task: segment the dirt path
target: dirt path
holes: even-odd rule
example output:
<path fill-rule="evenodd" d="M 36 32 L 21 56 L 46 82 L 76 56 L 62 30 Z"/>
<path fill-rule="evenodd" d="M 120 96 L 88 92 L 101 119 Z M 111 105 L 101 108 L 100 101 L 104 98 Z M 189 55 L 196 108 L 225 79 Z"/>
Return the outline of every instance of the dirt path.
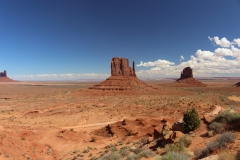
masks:
<path fill-rule="evenodd" d="M 60 127 L 63 129 L 69 129 L 74 128 L 72 129 L 76 128 L 79 128 L 92 127 L 104 125 L 106 125 L 118 122 L 119 121 L 112 121 L 110 122 L 98 123 L 83 125 L 72 126 L 64 127 Z"/>

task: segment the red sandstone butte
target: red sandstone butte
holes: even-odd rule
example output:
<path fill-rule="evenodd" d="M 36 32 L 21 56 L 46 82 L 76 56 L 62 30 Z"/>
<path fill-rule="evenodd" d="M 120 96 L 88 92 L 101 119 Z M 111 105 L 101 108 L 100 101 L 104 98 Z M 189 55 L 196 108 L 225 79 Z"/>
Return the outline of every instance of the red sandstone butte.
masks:
<path fill-rule="evenodd" d="M 5 69 L 4 72 L 0 72 L 0 82 L 16 82 L 8 77 L 7 76 L 7 72 Z"/>
<path fill-rule="evenodd" d="M 124 58 L 120 58 L 114 57 L 111 62 L 111 76 L 104 81 L 99 84 L 93 86 L 88 89 L 103 90 L 110 90 L 129 91 L 138 91 L 142 92 L 148 91 L 152 91 L 157 90 L 150 85 L 149 85 L 143 82 L 136 77 L 135 69 L 135 65 L 133 61 L 132 65 L 132 69 L 129 65 L 129 63 L 128 59 Z"/>
<path fill-rule="evenodd" d="M 135 70 L 135 65 L 133 60 L 132 69 L 129 65 L 129 60 L 125 58 L 121 58 L 115 57 L 113 59 L 112 57 L 111 66 L 111 75 L 114 76 L 132 76 L 136 77 Z"/>
<path fill-rule="evenodd" d="M 187 67 L 184 69 L 183 70 L 181 73 L 180 79 L 183 79 L 193 77 L 193 73 L 191 68 L 189 67 Z"/>
<path fill-rule="evenodd" d="M 203 87 L 207 85 L 205 84 L 201 82 L 200 82 L 194 78 L 193 77 L 193 71 L 190 67 L 186 67 L 186 69 L 185 67 L 181 73 L 180 77 L 177 81 L 173 82 L 175 83 L 175 86 L 183 87 L 190 86 Z"/>

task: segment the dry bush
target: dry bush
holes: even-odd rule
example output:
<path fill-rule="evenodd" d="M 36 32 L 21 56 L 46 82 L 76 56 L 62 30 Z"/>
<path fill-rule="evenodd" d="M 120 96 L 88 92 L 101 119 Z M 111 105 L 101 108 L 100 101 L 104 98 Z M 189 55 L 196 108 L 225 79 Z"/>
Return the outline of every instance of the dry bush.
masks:
<path fill-rule="evenodd" d="M 208 156 L 210 152 L 208 148 L 202 148 L 204 149 L 200 149 L 196 151 L 195 150 L 195 154 L 198 158 L 199 159 L 203 158 Z"/>
<path fill-rule="evenodd" d="M 183 142 L 184 146 L 188 148 L 191 144 L 192 142 L 193 137 L 192 139 L 192 137 L 188 135 L 185 135 L 179 139 L 178 142 Z"/>
<path fill-rule="evenodd" d="M 228 143 L 232 143 L 234 142 L 236 138 L 236 134 L 234 132 L 228 131 L 226 132 L 225 132 L 214 141 L 212 141 L 208 143 L 206 148 L 202 149 L 199 150 L 194 153 L 199 157 L 197 158 L 203 158 L 208 156 L 209 154 L 217 149 L 224 149 L 227 145 Z"/>
<path fill-rule="evenodd" d="M 160 159 L 162 160 L 190 160 L 190 158 L 186 155 L 183 153 L 173 152 L 169 152 Z"/>
<path fill-rule="evenodd" d="M 232 154 L 228 152 L 224 151 L 220 153 L 218 157 L 218 160 L 235 160 L 235 156 Z"/>
<path fill-rule="evenodd" d="M 229 110 L 226 110 L 217 115 L 215 119 L 214 118 L 213 122 L 218 122 L 223 124 L 231 122 L 238 121 L 240 120 L 240 114 L 238 113 L 234 113 Z"/>
<path fill-rule="evenodd" d="M 209 126 L 209 130 L 212 130 L 216 133 L 222 133 L 223 131 L 224 124 L 217 122 L 212 122 Z"/>
<path fill-rule="evenodd" d="M 186 148 L 183 142 L 178 142 L 171 144 L 167 144 L 165 147 L 165 148 L 167 152 L 173 152 L 184 153 L 186 150 Z"/>

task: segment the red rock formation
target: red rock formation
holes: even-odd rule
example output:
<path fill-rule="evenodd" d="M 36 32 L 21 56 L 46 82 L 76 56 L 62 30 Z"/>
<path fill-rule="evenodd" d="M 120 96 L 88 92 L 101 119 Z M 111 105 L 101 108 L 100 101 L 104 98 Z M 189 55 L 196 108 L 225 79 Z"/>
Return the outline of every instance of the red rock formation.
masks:
<path fill-rule="evenodd" d="M 193 77 L 193 73 L 191 68 L 189 67 L 187 67 L 184 69 L 183 70 L 181 73 L 180 79 L 183 79 Z"/>
<path fill-rule="evenodd" d="M 0 72 L 0 77 L 7 77 L 7 71 L 5 69 L 4 72 Z"/>
<path fill-rule="evenodd" d="M 136 78 L 135 70 L 134 61 L 133 64 L 132 69 L 129 65 L 129 63 L 128 59 L 124 58 L 120 58 L 114 57 L 111 62 L 111 75 L 114 76 L 135 76 Z"/>
<path fill-rule="evenodd" d="M 183 87 L 187 87 L 189 86 L 194 87 L 192 86 L 196 87 L 194 86 L 199 87 L 206 86 L 206 84 L 200 82 L 194 78 L 193 77 L 193 72 L 191 68 L 190 67 L 186 67 L 181 73 L 181 77 L 176 81 L 175 82 L 175 86 Z"/>
<path fill-rule="evenodd" d="M 237 86 L 235 87 L 240 87 L 240 82 L 237 83 L 233 85 Z"/>
<path fill-rule="evenodd" d="M 7 72 L 5 69 L 4 72 L 0 72 L 0 82 L 14 82 L 14 80 L 13 80 L 8 77 L 7 76 Z"/>
<path fill-rule="evenodd" d="M 111 76 L 104 81 L 99 84 L 93 86 L 88 89 L 105 90 L 110 90 L 129 91 L 141 91 L 145 92 L 146 91 L 150 91 L 152 92 L 157 90 L 150 85 L 149 85 L 143 82 L 136 77 L 135 68 L 135 64 L 133 61 L 132 65 L 132 69 L 130 66 L 129 68 L 129 63 L 128 59 L 124 58 L 120 58 L 114 57 L 111 62 Z"/>

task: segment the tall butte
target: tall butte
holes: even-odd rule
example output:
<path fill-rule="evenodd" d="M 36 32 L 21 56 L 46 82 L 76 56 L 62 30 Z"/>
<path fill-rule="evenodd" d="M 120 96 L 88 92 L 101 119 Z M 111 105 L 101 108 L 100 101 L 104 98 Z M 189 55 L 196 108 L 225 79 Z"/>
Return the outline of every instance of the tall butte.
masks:
<path fill-rule="evenodd" d="M 150 91 L 157 90 L 151 86 L 145 83 L 138 79 L 135 72 L 135 64 L 133 60 L 132 67 L 129 66 L 129 61 L 127 58 L 123 58 L 113 57 L 111 63 L 111 76 L 104 81 L 99 84 L 93 86 L 88 89 L 107 90 L 111 90 L 130 91 Z"/>
<path fill-rule="evenodd" d="M 133 60 L 132 69 L 129 65 L 129 60 L 125 58 L 122 58 L 114 57 L 111 62 L 111 76 L 132 76 L 136 77 L 135 70 L 135 64 Z"/>
<path fill-rule="evenodd" d="M 7 76 L 7 72 L 5 69 L 4 72 L 0 72 L 0 82 L 13 82 L 15 81 L 11 79 Z"/>
<path fill-rule="evenodd" d="M 205 84 L 201 82 L 200 82 L 194 78 L 193 77 L 193 71 L 190 67 L 186 67 L 186 69 L 185 67 L 181 73 L 180 77 L 177 81 L 173 82 L 178 86 L 194 86 L 198 87 L 199 85 L 199 87 L 206 86 L 206 84 Z"/>

